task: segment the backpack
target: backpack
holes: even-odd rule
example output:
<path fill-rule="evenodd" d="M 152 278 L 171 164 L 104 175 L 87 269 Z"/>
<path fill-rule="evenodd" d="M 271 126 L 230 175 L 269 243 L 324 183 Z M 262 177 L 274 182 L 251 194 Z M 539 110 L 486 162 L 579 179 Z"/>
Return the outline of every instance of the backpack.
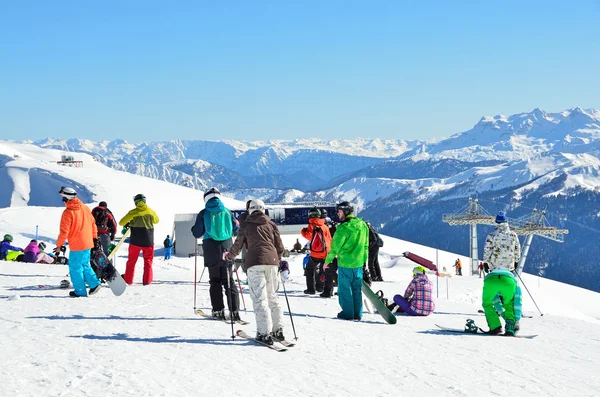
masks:
<path fill-rule="evenodd" d="M 172 247 L 171 241 L 167 238 L 166 238 L 163 243 L 164 244 L 164 248 L 168 248 Z"/>
<path fill-rule="evenodd" d="M 378 234 L 371 225 L 370 227 L 369 225 L 369 246 L 371 247 L 375 245 L 376 246 L 380 248 L 383 247 L 383 241 Z"/>
<path fill-rule="evenodd" d="M 98 230 L 106 230 L 108 227 L 108 220 L 107 209 L 101 209 L 99 206 L 93 213 L 93 214 Z"/>
<path fill-rule="evenodd" d="M 313 235 L 310 244 L 310 248 L 311 252 L 315 253 L 319 253 L 326 252 L 327 250 L 326 242 L 324 236 L 323 230 L 318 226 L 313 226 Z"/>
<path fill-rule="evenodd" d="M 204 221 L 206 233 L 215 241 L 223 241 L 227 240 L 233 236 L 233 226 L 230 212 L 226 209 L 216 212 L 204 211 Z"/>

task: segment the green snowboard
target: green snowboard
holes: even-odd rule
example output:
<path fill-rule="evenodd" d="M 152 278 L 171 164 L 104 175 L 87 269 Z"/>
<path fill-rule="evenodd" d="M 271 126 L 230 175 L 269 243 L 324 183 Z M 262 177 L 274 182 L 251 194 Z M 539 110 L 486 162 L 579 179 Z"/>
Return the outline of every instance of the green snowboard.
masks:
<path fill-rule="evenodd" d="M 371 303 L 377 311 L 388 324 L 396 324 L 397 320 L 395 316 L 385 305 L 369 287 L 363 279 L 362 284 L 362 292 L 365 296 Z"/>

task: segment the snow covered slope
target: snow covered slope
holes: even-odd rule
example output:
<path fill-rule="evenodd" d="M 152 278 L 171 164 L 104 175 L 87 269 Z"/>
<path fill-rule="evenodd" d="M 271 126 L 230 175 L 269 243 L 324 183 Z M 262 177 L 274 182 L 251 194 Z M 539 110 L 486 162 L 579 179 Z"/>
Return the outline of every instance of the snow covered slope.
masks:
<path fill-rule="evenodd" d="M 142 286 L 140 264 L 133 285 L 120 297 L 113 296 L 107 287 L 90 298 L 68 298 L 65 290 L 53 289 L 68 271 L 65 266 L 0 263 L 0 346 L 3 358 L 0 362 L 0 395 L 5 396 L 241 396 L 510 396 L 597 396 L 600 392 L 597 363 L 600 352 L 600 294 L 529 276 L 523 278 L 545 316 L 540 317 L 528 295 L 524 295 L 524 312 L 534 317 L 521 320 L 522 334 L 538 334 L 533 340 L 436 332 L 435 324 L 461 328 L 469 317 L 485 327 L 485 318 L 479 313 L 482 280 L 469 276 L 438 280 L 436 312 L 426 318 L 399 317 L 396 325 L 386 325 L 378 314 L 365 313 L 362 322 L 350 322 L 334 319 L 339 309 L 337 300 L 305 296 L 301 254 L 290 257 L 291 278 L 286 287 L 298 344 L 282 354 L 239 338 L 232 340 L 230 325 L 194 316 L 193 306 L 210 310 L 207 276 L 197 285 L 197 299 L 194 303 L 194 258 L 160 259 L 160 248 L 155 259 L 153 285 Z M 374 283 L 374 290 L 382 289 L 387 297 L 403 292 L 410 278 L 413 264 L 399 255 L 407 249 L 436 261 L 435 250 L 384 236 L 385 245 L 379 253 L 385 283 Z M 253 335 L 256 329 L 248 289 L 244 286 L 247 326 L 234 326 Z M 290 341 L 294 336 L 282 288 L 279 301 L 285 306 L 285 334 Z M 440 251 L 436 254 L 440 264 L 450 267 L 457 255 Z M 28 222 L 38 217 L 33 208 L 21 215 Z M 124 269 L 126 246 L 117 259 L 117 268 Z M 285 246 L 291 246 L 297 237 L 285 235 Z"/>
<path fill-rule="evenodd" d="M 40 225 L 40 234 L 50 239 L 57 237 L 60 216 L 65 207 L 58 192 L 61 186 L 67 186 L 75 188 L 83 202 L 93 208 L 100 201 L 106 201 L 118 220 L 134 207 L 133 197 L 140 192 L 146 195 L 148 205 L 155 210 L 161 220 L 155 227 L 155 239 L 162 241 L 167 234 L 172 234 L 174 213 L 192 213 L 197 212 L 204 207 L 203 192 L 166 182 L 114 170 L 94 160 L 90 155 L 78 154 L 75 159 L 83 161 L 83 167 L 79 168 L 61 166 L 57 163 L 66 152 L 49 149 L 43 149 L 33 145 L 8 143 L 0 143 L 0 155 L 2 167 L 0 169 L 0 184 L 2 188 L 0 195 L 0 233 L 22 233 L 28 236 L 34 235 L 36 225 Z M 244 203 L 224 197 L 224 202 L 229 206 L 243 207 Z"/>

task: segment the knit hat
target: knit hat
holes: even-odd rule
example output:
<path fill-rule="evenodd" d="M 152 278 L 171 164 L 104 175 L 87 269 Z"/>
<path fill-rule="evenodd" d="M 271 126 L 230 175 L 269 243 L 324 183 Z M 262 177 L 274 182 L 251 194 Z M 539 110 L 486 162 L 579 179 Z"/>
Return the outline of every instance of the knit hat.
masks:
<path fill-rule="evenodd" d="M 506 216 L 504 211 L 499 211 L 496 217 L 495 222 L 498 223 L 503 223 L 507 222 Z"/>

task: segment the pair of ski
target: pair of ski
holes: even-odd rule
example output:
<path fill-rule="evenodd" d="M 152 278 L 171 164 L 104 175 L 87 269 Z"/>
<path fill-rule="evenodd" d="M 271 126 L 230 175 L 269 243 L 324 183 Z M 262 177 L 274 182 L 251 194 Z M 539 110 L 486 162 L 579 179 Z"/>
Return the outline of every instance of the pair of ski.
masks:
<path fill-rule="evenodd" d="M 454 328 L 450 328 L 442 326 L 435 324 L 440 330 L 434 330 L 439 332 L 460 333 L 470 335 L 476 335 L 499 336 L 503 336 L 503 334 L 492 334 L 488 333 L 479 327 L 477 333 L 472 332 L 468 332 L 463 329 Z M 510 336 L 516 338 L 531 339 L 537 337 L 537 335 L 522 335 L 516 334 L 518 335 Z"/>
<path fill-rule="evenodd" d="M 195 314 L 208 319 L 219 320 L 218 319 L 214 317 L 210 314 L 204 312 L 203 310 L 199 309 L 195 309 Z M 247 325 L 250 323 L 247 321 L 243 320 L 239 319 L 241 320 L 235 320 L 234 322 L 240 325 Z M 218 321 L 222 321 L 228 324 L 231 324 L 231 320 L 230 318 L 228 319 L 226 318 Z"/>
<path fill-rule="evenodd" d="M 247 334 L 242 330 L 237 330 L 236 335 L 240 337 L 248 340 L 263 346 L 265 346 L 271 349 L 279 352 L 283 352 L 288 350 L 288 348 L 292 347 L 296 344 L 285 340 L 280 340 L 273 337 L 274 344 L 272 345 L 252 337 Z M 276 343 L 283 345 L 281 346 L 277 345 Z"/>

